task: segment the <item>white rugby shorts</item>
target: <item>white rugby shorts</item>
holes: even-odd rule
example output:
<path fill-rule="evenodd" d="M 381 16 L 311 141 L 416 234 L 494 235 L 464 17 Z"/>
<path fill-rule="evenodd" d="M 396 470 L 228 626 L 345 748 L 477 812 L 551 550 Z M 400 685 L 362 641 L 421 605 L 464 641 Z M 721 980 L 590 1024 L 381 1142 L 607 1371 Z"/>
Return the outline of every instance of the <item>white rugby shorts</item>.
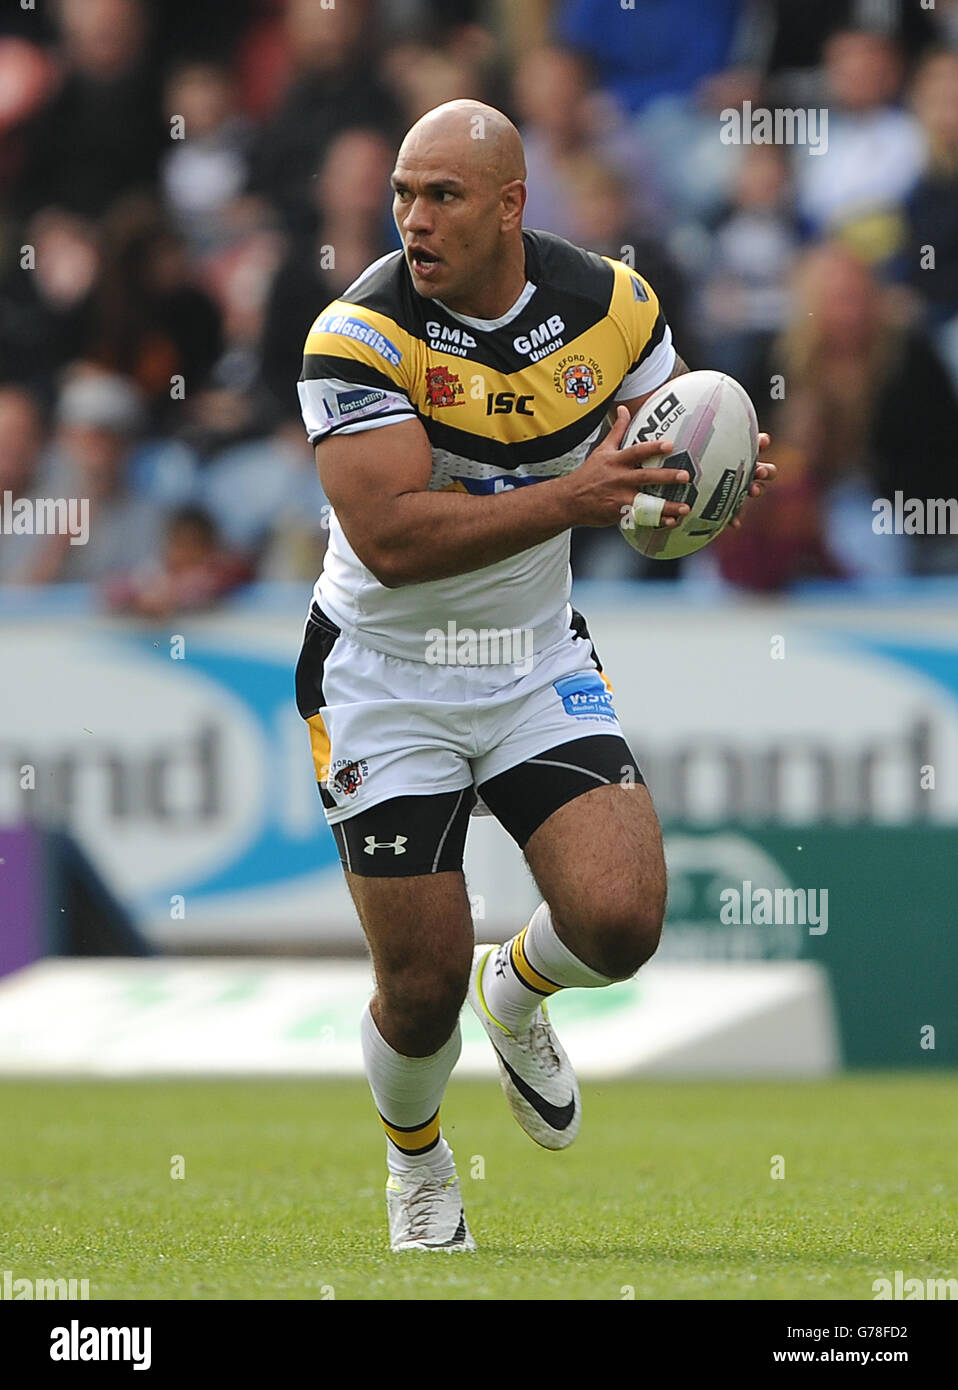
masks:
<path fill-rule="evenodd" d="M 389 656 L 357 640 L 334 623 L 313 600 L 306 624 L 296 676 L 298 710 L 309 726 L 313 758 L 328 821 L 333 826 L 391 798 L 455 792 L 481 784 L 559 744 L 598 734 L 623 736 L 613 706 L 612 689 L 602 670 L 583 619 L 569 606 L 541 636 L 542 650 L 515 651 L 510 665 L 458 664 L 460 657 L 482 660 L 482 647 L 463 652 L 450 640 L 444 662 L 412 661 Z"/>

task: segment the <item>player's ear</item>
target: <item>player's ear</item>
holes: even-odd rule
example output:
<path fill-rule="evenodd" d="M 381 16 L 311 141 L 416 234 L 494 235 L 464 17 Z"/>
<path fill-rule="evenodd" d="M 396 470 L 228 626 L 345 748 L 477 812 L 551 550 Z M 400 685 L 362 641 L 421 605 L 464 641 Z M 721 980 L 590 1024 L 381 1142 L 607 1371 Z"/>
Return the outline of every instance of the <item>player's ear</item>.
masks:
<path fill-rule="evenodd" d="M 523 211 L 527 195 L 524 181 L 516 179 L 504 185 L 501 194 L 502 219 L 501 226 L 503 231 L 509 231 L 521 225 Z"/>

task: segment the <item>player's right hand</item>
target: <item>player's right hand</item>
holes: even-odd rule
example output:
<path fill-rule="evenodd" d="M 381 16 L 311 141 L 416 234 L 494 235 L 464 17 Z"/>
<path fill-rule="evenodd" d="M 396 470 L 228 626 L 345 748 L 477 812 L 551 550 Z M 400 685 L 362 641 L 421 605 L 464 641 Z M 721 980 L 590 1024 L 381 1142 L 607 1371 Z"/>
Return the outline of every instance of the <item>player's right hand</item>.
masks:
<path fill-rule="evenodd" d="M 570 490 L 575 525 L 602 527 L 619 523 L 625 511 L 630 510 L 635 496 L 646 485 L 688 482 L 688 471 L 644 465 L 652 458 L 666 458 L 674 446 L 668 441 L 655 441 L 620 448 L 631 417 L 627 408 L 621 405 L 617 408 L 615 421 L 605 438 L 588 456 L 581 466 L 562 481 Z M 686 503 L 665 502 L 660 525 L 672 528 L 690 509 Z"/>

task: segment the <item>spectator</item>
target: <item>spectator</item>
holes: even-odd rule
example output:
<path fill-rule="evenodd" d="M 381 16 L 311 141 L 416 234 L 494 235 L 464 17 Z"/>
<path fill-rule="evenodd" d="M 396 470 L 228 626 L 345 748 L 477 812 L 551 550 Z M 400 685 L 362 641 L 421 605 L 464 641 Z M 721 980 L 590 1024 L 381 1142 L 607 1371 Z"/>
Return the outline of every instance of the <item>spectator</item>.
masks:
<path fill-rule="evenodd" d="M 767 11 L 762 24 L 753 26 L 753 34 L 764 40 L 760 55 L 776 102 L 785 105 L 817 105 L 821 99 L 821 66 L 827 41 L 838 31 L 862 30 L 883 35 L 897 45 L 910 62 L 934 40 L 937 11 L 899 0 L 877 4 L 872 0 L 771 0 L 763 6 Z"/>
<path fill-rule="evenodd" d="M 796 444 L 808 461 L 811 479 L 821 498 L 821 535 L 836 567 L 852 574 L 890 574 L 929 569 L 955 569 L 955 537 L 880 535 L 872 530 L 876 498 L 893 500 L 895 492 L 922 499 L 954 496 L 954 440 L 958 434 L 958 402 L 940 358 L 921 334 L 897 321 L 891 311 L 892 301 L 865 264 L 840 244 L 826 244 L 807 253 L 797 265 L 791 321 L 768 355 L 765 380 L 775 373 L 783 377 L 788 412 L 778 411 L 785 423 L 802 420 L 802 434 L 789 438 L 773 417 L 769 430 L 778 445 Z M 761 415 L 761 397 L 754 394 Z"/>
<path fill-rule="evenodd" d="M 18 257 L 9 266 L 0 283 L 0 379 L 31 382 L 52 398 L 55 376 L 67 362 L 83 355 L 92 329 L 92 302 L 101 263 L 95 224 L 52 207 L 36 214 L 26 227 L 24 244 L 33 249 L 32 267 L 24 269 Z"/>
<path fill-rule="evenodd" d="M 61 33 L 62 81 L 53 96 L 32 118 L 22 136 L 25 155 L 14 194 L 21 213 L 28 214 L 51 204 L 82 216 L 99 217 L 120 194 L 152 185 L 161 149 L 169 137 L 159 113 L 157 70 L 149 60 L 147 15 L 140 0 L 61 0 L 58 12 Z"/>
<path fill-rule="evenodd" d="M 59 0 L 34 15 L 14 4 L 0 19 L 0 193 L 11 210 L 0 217 L 0 437 L 0 478 L 44 494 L 90 496 L 94 510 L 91 544 L 64 550 L 58 538 L 5 538 L 0 577 L 27 571 L 36 581 L 127 575 L 156 550 L 163 516 L 186 505 L 206 508 L 221 539 L 187 518 L 170 542 L 173 572 L 193 572 L 177 555 L 243 552 L 270 578 L 311 578 L 325 545 L 323 501 L 294 393 L 305 337 L 318 312 L 396 241 L 387 181 L 399 136 L 425 109 L 454 96 L 480 96 L 515 113 L 524 130 L 529 175 L 525 221 L 635 265 L 655 287 L 685 360 L 727 370 L 744 381 L 773 435 L 780 475 L 761 516 L 691 561 L 650 564 L 601 530 L 573 534 L 576 573 L 661 580 L 718 567 L 730 583 L 775 590 L 801 577 L 958 568 L 948 541 L 874 536 L 870 503 L 877 494 L 948 495 L 956 404 L 930 333 L 958 382 L 958 52 L 928 48 L 958 36 L 958 0 L 937 0 L 933 9 L 867 0 L 635 0 L 531 0 L 507 16 L 479 0 L 205 0 Z M 827 154 L 721 142 L 722 113 L 747 100 L 760 107 L 829 104 Z M 784 281 L 809 236 L 830 241 L 801 261 L 794 304 Z M 901 106 L 904 60 L 921 62 L 909 95 L 915 114 Z M 768 401 L 770 376 L 785 378 L 786 399 Z M 874 277 L 894 275 L 910 287 L 881 291 Z M 185 140 L 171 139 L 170 115 L 185 117 Z M 57 421 L 52 443 L 43 439 L 46 416 Z"/>
<path fill-rule="evenodd" d="M 925 132 L 929 150 L 929 166 L 911 196 L 908 207 L 910 235 L 906 261 L 906 276 L 922 298 L 931 325 L 936 329 L 942 351 L 946 353 L 955 384 L 958 389 L 958 51 L 939 51 L 925 61 L 915 78 L 913 104 Z"/>
<path fill-rule="evenodd" d="M 188 395 L 201 389 L 222 348 L 221 318 L 212 298 L 198 285 L 182 244 L 165 223 L 152 201 L 137 198 L 117 204 L 103 223 L 103 270 L 95 295 L 89 357 L 108 370 L 129 375 L 144 393 L 155 426 L 179 424 L 183 395 L 172 395 L 175 377 L 183 377 L 182 390 Z"/>
<path fill-rule="evenodd" d="M 19 386 L 8 385 L 0 388 L 0 508 L 4 506 L 6 492 L 10 493 L 13 499 L 35 496 L 44 432 L 39 402 L 29 391 Z M 0 582 L 17 582 L 25 565 L 32 538 L 0 533 Z"/>
<path fill-rule="evenodd" d="M 260 379 L 260 346 L 270 289 L 283 255 L 284 241 L 273 210 L 263 201 L 246 195 L 233 201 L 223 212 L 227 238 L 222 248 L 205 263 L 206 278 L 222 315 L 223 349 L 204 387 L 188 396 L 180 433 L 206 461 L 233 444 L 267 435 L 274 427 L 279 414 L 276 401 Z"/>
<path fill-rule="evenodd" d="M 830 104 L 828 108 L 828 142 L 825 154 L 802 150 L 796 165 L 798 208 L 816 234 L 842 238 L 873 265 L 886 262 L 901 250 L 906 232 L 900 204 L 912 192 L 922 172 L 926 156 L 924 139 L 916 117 L 893 104 L 900 90 L 903 68 L 897 45 L 879 34 L 847 31 L 832 36 L 825 48 L 825 78 Z"/>
<path fill-rule="evenodd" d="M 600 160 L 607 168 L 620 172 L 631 192 L 630 220 L 641 218 L 648 225 L 657 226 L 659 199 L 651 160 L 644 154 L 642 142 L 622 122 L 616 110 L 592 88 L 586 63 L 577 53 L 555 47 L 539 48 L 521 58 L 515 72 L 513 90 L 525 151 L 527 169 L 527 201 L 524 213 L 525 225 L 553 232 L 568 239 L 574 239 L 578 213 L 571 173 L 590 159 Z"/>
<path fill-rule="evenodd" d="M 133 447 L 144 419 L 143 403 L 135 387 L 125 378 L 95 371 L 86 366 L 65 384 L 57 407 L 56 432 L 48 465 L 38 485 L 45 496 L 86 499 L 90 507 L 90 533 L 88 544 L 72 546 L 68 535 L 32 536 L 27 560 L 19 576 L 27 583 L 74 582 L 98 582 L 130 569 L 151 553 L 157 543 L 161 519 L 161 509 L 150 499 L 135 495 L 129 487 L 128 473 Z"/>
<path fill-rule="evenodd" d="M 49 55 L 36 44 L 23 38 L 0 36 L 0 195 L 6 197 L 17 180 L 26 153 L 23 142 L 23 126 L 49 98 L 56 80 L 56 68 Z"/>
<path fill-rule="evenodd" d="M 252 135 L 251 125 L 236 111 L 232 79 L 228 69 L 213 63 L 192 63 L 176 69 L 167 84 L 166 103 L 169 115 L 182 117 L 184 139 L 172 141 L 162 163 L 161 178 L 167 212 L 193 254 L 207 253 L 221 245 L 225 236 L 224 211 L 247 184 L 247 152 Z"/>
<path fill-rule="evenodd" d="M 402 128 L 408 128 L 431 108 L 467 94 L 502 106 L 503 102 L 491 88 L 493 84 L 491 62 L 496 40 L 488 31 L 475 24 L 449 28 L 447 23 L 431 30 L 418 38 L 404 37 L 389 45 L 384 54 L 381 71 L 400 107 Z"/>
<path fill-rule="evenodd" d="M 202 476 L 201 496 L 227 544 L 263 559 L 273 577 L 308 578 L 303 560 L 322 556 L 327 537 L 325 499 L 317 477 L 314 452 L 298 423 L 290 419 L 266 437 L 237 444 L 222 450 L 209 464 Z"/>
<path fill-rule="evenodd" d="M 262 378 L 284 416 L 299 419 L 299 407 L 296 391 L 307 333 L 319 312 L 348 287 L 371 262 L 392 248 L 389 181 L 395 154 L 386 140 L 373 130 L 353 129 L 341 133 L 332 141 L 314 187 L 317 213 L 322 219 L 321 227 L 310 236 L 293 242 L 273 281 L 263 332 L 261 355 Z"/>
<path fill-rule="evenodd" d="M 328 9 L 320 0 L 290 0 L 284 25 L 296 66 L 294 77 L 275 114 L 260 130 L 252 155 L 250 190 L 274 203 L 293 236 L 307 235 L 315 224 L 315 211 L 311 205 L 309 180 L 335 135 L 346 127 L 363 126 L 392 131 L 398 120 L 396 104 L 376 75 L 377 55 L 371 30 L 375 12 L 367 0 L 355 0 Z"/>
<path fill-rule="evenodd" d="M 179 508 L 166 521 L 161 554 L 157 563 L 140 566 L 130 574 L 110 580 L 103 591 L 108 607 L 142 616 L 157 618 L 211 606 L 251 577 L 251 566 L 245 557 L 231 553 L 223 547 L 213 517 L 202 507 L 192 505 Z"/>
<path fill-rule="evenodd" d="M 752 69 L 728 70 L 703 80 L 692 94 L 663 97 L 649 104 L 633 124 L 635 134 L 648 150 L 671 222 L 670 240 L 674 249 L 691 268 L 704 270 L 708 260 L 707 239 L 701 222 L 717 217 L 728 202 L 745 151 L 741 144 L 724 143 L 720 137 L 724 112 L 742 108 L 746 100 L 759 107 L 764 97 L 759 76 Z M 687 243 L 691 234 L 692 244 L 679 251 L 681 242 Z"/>
<path fill-rule="evenodd" d="M 737 175 L 731 201 L 718 218 L 712 232 L 710 266 L 702 300 L 702 330 L 710 342 L 706 356 L 710 364 L 737 377 L 748 376 L 760 345 L 783 328 L 788 314 L 788 277 L 802 237 L 792 205 L 787 163 L 782 149 L 768 144 L 748 147 Z"/>
<path fill-rule="evenodd" d="M 780 591 L 801 580 L 849 578 L 856 570 L 855 562 L 846 565 L 847 557 L 833 554 L 827 543 L 825 527 L 827 500 L 823 479 L 816 475 L 814 463 L 826 445 L 827 432 L 824 414 L 810 393 L 789 394 L 776 417 L 772 452 L 779 472 L 774 486 L 763 496 L 760 526 L 752 525 L 749 517 L 740 530 L 727 529 L 708 551 L 692 557 L 689 563 L 714 564 L 723 579 L 737 587 L 762 592 Z M 894 568 L 901 554 L 892 537 L 880 554 Z"/>
<path fill-rule="evenodd" d="M 670 326 L 673 339 L 684 360 L 698 367 L 699 351 L 687 306 L 687 285 L 684 275 L 658 238 L 650 234 L 642 219 L 634 220 L 632 190 L 621 175 L 594 159 L 584 158 L 569 166 L 571 205 L 574 214 L 571 227 L 572 241 L 602 255 L 624 260 L 635 268 L 653 287 Z"/>

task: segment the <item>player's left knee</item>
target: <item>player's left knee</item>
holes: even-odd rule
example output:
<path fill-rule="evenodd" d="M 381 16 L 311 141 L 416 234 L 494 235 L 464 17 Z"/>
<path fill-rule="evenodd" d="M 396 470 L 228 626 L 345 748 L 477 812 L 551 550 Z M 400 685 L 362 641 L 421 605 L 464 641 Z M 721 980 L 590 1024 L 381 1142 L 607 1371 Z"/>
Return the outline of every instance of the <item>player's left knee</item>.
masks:
<path fill-rule="evenodd" d="M 641 906 L 630 906 L 608 911 L 605 915 L 596 945 L 600 960 L 593 966 L 611 979 L 621 980 L 629 978 L 649 960 L 657 949 L 661 935 L 664 909 L 656 904 L 646 904 Z"/>

